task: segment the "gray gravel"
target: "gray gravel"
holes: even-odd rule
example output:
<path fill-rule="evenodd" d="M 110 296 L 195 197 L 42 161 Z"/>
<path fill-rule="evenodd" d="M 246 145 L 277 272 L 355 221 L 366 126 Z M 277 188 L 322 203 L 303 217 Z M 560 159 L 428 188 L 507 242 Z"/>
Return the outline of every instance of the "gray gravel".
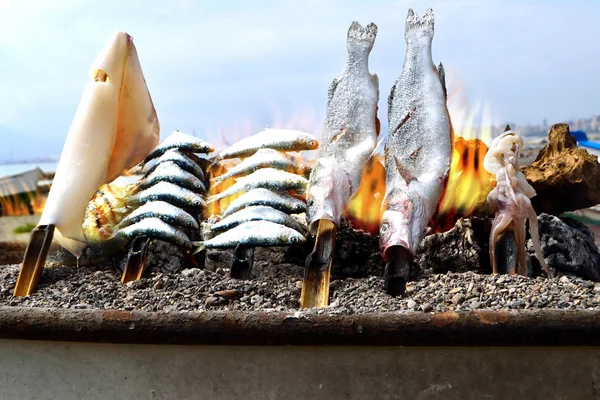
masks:
<path fill-rule="evenodd" d="M 297 311 L 302 281 L 296 277 L 260 278 L 249 281 L 232 280 L 227 277 L 227 271 L 219 268 L 216 272 L 197 269 L 187 269 L 180 272 L 152 273 L 147 277 L 125 286 L 120 283 L 120 274 L 112 269 L 50 265 L 46 267 L 38 291 L 29 297 L 15 298 L 12 293 L 18 272 L 18 265 L 0 266 L 0 306 L 49 307 L 80 309 L 113 309 L 159 311 L 202 310 L 258 310 Z M 600 284 L 568 276 L 552 279 L 496 275 L 483 275 L 468 272 L 460 273 L 437 274 L 409 283 L 407 287 L 407 297 L 403 299 L 393 298 L 384 293 L 382 278 L 374 276 L 356 279 L 351 278 L 331 281 L 331 306 L 321 312 L 349 314 L 370 312 L 413 311 L 434 312 L 454 310 L 551 308 L 568 309 L 600 309 Z"/>

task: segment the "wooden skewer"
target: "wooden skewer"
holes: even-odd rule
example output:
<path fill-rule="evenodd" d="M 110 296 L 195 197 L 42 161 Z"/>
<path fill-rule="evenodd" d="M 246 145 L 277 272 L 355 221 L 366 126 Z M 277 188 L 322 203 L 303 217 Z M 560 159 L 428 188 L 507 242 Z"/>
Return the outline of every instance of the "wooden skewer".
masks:
<path fill-rule="evenodd" d="M 393 252 L 393 258 L 386 264 L 384 276 L 385 288 L 386 293 L 394 297 L 398 296 L 403 297 L 406 293 L 406 285 L 409 279 L 410 262 L 412 261 L 412 257 L 407 249 L 397 245 Z"/>
<path fill-rule="evenodd" d="M 300 304 L 300 308 L 321 308 L 329 305 L 329 285 L 335 244 L 336 230 L 335 224 L 331 220 L 320 219 L 314 248 L 312 253 L 307 257 L 301 295 Z"/>
<path fill-rule="evenodd" d="M 51 224 L 49 225 L 42 225 L 38 226 L 32 231 L 25 254 L 23 262 L 14 291 L 14 296 L 28 296 L 35 291 L 39 283 L 48 253 L 53 237 L 55 226 Z"/>
<path fill-rule="evenodd" d="M 142 278 L 146 264 L 149 246 L 151 242 L 151 239 L 145 236 L 139 236 L 134 238 L 131 243 L 125 267 L 122 275 L 121 282 L 125 284 Z"/>

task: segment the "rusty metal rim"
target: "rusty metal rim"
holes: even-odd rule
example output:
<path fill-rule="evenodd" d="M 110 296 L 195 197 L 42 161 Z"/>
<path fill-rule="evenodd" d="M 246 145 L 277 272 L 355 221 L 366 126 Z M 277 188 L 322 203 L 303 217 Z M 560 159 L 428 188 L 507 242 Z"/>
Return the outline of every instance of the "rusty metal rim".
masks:
<path fill-rule="evenodd" d="M 533 310 L 426 313 L 415 312 L 401 313 L 377 313 L 350 315 L 332 315 L 309 313 L 207 311 L 203 312 L 159 312 L 96 310 L 75 310 L 10 307 L 0 307 L 0 338 L 85 342 L 165 344 L 238 345 L 303 345 L 434 346 L 591 346 L 600 345 L 600 311 Z"/>

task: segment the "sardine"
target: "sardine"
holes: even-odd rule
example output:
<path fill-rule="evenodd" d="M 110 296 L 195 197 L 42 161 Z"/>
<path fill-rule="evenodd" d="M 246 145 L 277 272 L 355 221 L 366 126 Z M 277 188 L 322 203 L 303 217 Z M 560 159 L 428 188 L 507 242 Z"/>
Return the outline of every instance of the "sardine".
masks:
<path fill-rule="evenodd" d="M 304 190 L 308 182 L 304 177 L 272 168 L 262 168 L 245 177 L 238 178 L 236 183 L 221 193 L 211 196 L 208 201 L 210 203 L 243 191 L 248 191 L 257 188 L 264 188 L 281 192 L 291 190 Z"/>
<path fill-rule="evenodd" d="M 363 28 L 356 20 L 350 26 L 347 36 L 347 46 L 348 56 L 345 68 L 341 75 L 334 79 L 329 89 L 325 121 L 316 163 L 313 168 L 309 180 L 307 202 L 307 213 L 309 230 L 314 235 L 320 219 L 330 220 L 339 226 L 342 213 L 351 197 L 358 190 L 363 171 L 377 144 L 377 105 L 379 98 L 379 81 L 376 74 L 369 74 L 368 59 L 377 34 L 377 26 L 372 23 Z"/>
<path fill-rule="evenodd" d="M 230 169 L 225 173 L 214 178 L 212 187 L 226 180 L 232 178 L 247 175 L 259 169 L 268 167 L 303 175 L 310 171 L 310 167 L 306 164 L 293 159 L 293 158 L 279 151 L 269 148 L 260 149 L 253 155 L 245 159 Z"/>
<path fill-rule="evenodd" d="M 192 190 L 196 192 L 206 193 L 206 189 L 202 181 L 192 174 L 180 168 L 176 163 L 169 161 L 161 163 L 148 174 L 145 175 L 138 183 L 139 188 L 143 190 L 156 184 L 163 181 L 172 183 L 184 188 Z"/>
<path fill-rule="evenodd" d="M 313 150 L 318 148 L 319 144 L 315 136 L 308 133 L 296 130 L 282 129 L 276 129 L 268 128 L 259 133 L 241 140 L 219 153 L 216 158 L 215 162 L 225 159 L 234 158 L 242 158 L 252 155 L 260 149 L 267 148 L 282 151 L 294 151 Z"/>
<path fill-rule="evenodd" d="M 177 149 L 182 152 L 199 153 L 207 154 L 213 152 L 214 148 L 208 143 L 198 138 L 178 131 L 175 131 L 161 143 L 147 156 L 143 162 L 144 164 L 155 158 L 156 158 L 162 155 L 167 151 L 171 149 Z"/>
<path fill-rule="evenodd" d="M 172 226 L 190 229 L 199 229 L 199 226 L 196 220 L 187 212 L 169 203 L 162 201 L 151 201 L 136 209 L 121 221 L 117 227 L 117 229 L 121 229 L 147 218 L 158 218 Z"/>
<path fill-rule="evenodd" d="M 303 243 L 307 240 L 303 235 L 291 228 L 275 223 L 268 221 L 250 221 L 239 225 L 232 229 L 222 233 L 209 240 L 202 242 L 191 242 L 198 247 L 194 253 L 197 253 L 206 248 L 231 248 L 235 247 L 239 244 L 244 246 L 253 247 L 288 246 Z"/>
<path fill-rule="evenodd" d="M 222 217 L 226 217 L 235 213 L 247 207 L 256 206 L 261 205 L 271 207 L 289 214 L 298 214 L 307 212 L 305 203 L 298 199 L 283 193 L 276 192 L 263 188 L 257 188 L 248 191 L 232 201 L 224 212 Z"/>
<path fill-rule="evenodd" d="M 434 214 L 444 189 L 450 169 L 452 146 L 453 141 L 451 124 L 447 108 L 447 100 L 444 73 L 442 65 L 436 68 L 433 62 L 431 49 L 434 32 L 434 14 L 430 8 L 421 19 L 410 9 L 406 20 L 405 35 L 407 46 L 402 73 L 393 86 L 388 101 L 389 136 L 385 149 L 386 193 L 382 206 L 383 213 L 380 228 L 380 244 L 384 260 L 389 260 L 393 255 L 392 248 L 408 252 L 412 256 L 418 244 L 425 235 L 428 222 Z"/>
<path fill-rule="evenodd" d="M 153 201 L 165 201 L 178 207 L 183 208 L 199 208 L 205 206 L 205 201 L 201 196 L 187 189 L 182 188 L 172 183 L 163 181 L 137 193 L 129 198 L 128 203 L 132 205 L 144 204 Z"/>
<path fill-rule="evenodd" d="M 214 224 L 210 227 L 212 231 L 219 232 L 225 231 L 233 228 L 243 223 L 251 221 L 258 221 L 262 220 L 272 222 L 289 227 L 301 233 L 305 232 L 305 229 L 299 221 L 287 214 L 279 210 L 266 206 L 251 206 L 234 213 Z"/>
<path fill-rule="evenodd" d="M 174 244 L 185 249 L 191 249 L 192 245 L 187 235 L 158 218 L 145 218 L 134 224 L 128 226 L 116 232 L 115 236 L 110 241 L 120 241 L 125 239 L 130 240 L 138 236 L 145 236 Z"/>
<path fill-rule="evenodd" d="M 191 173 L 199 179 L 203 181 L 205 177 L 202 168 L 186 155 L 180 153 L 177 149 L 172 149 L 167 151 L 159 157 L 154 159 L 146 165 L 143 171 L 146 175 L 150 174 L 153 170 L 157 168 L 161 163 L 166 162 L 172 162 L 178 165 L 183 170 Z"/>

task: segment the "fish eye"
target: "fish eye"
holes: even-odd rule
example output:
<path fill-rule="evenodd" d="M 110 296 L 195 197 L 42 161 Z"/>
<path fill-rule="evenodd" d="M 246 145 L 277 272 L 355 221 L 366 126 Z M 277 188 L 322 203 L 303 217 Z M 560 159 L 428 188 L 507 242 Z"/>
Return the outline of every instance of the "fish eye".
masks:
<path fill-rule="evenodd" d="M 313 140 L 312 139 L 309 143 L 310 147 L 316 147 L 317 145 L 317 141 Z"/>
<path fill-rule="evenodd" d="M 297 244 L 299 242 L 299 238 L 295 236 L 294 236 L 290 238 L 290 240 L 293 244 Z"/>
<path fill-rule="evenodd" d="M 389 229 L 389 223 L 386 223 L 382 224 L 380 228 L 380 232 L 381 234 L 385 234 Z"/>
<path fill-rule="evenodd" d="M 190 228 L 194 225 L 190 222 L 186 222 L 188 223 L 186 224 L 188 228 Z"/>
<path fill-rule="evenodd" d="M 201 206 L 201 202 L 199 200 L 195 200 L 194 203 L 194 205 L 198 207 Z"/>

